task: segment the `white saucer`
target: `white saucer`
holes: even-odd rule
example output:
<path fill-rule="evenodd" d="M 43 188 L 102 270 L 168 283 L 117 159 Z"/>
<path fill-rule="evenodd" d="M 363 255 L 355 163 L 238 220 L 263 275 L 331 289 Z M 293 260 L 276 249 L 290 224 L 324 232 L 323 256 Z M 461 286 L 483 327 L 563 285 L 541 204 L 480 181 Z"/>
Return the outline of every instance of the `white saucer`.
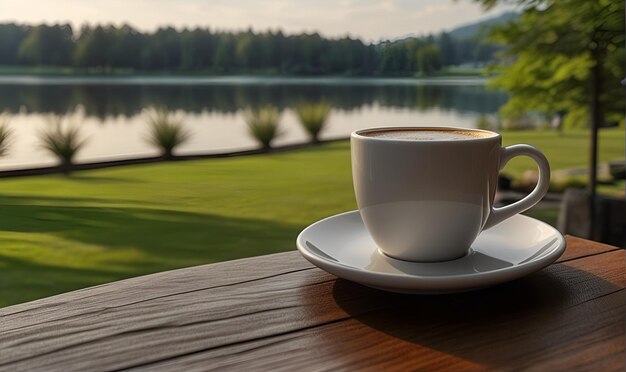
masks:
<path fill-rule="evenodd" d="M 301 232 L 297 239 L 297 246 L 302 255 L 313 264 L 336 276 L 376 288 L 394 292 L 420 294 L 430 294 L 468 291 L 489 286 L 519 278 L 546 267 L 557 259 L 564 252 L 566 245 L 564 237 L 553 227 L 527 216 L 517 215 L 481 233 L 472 246 L 469 254 L 460 259 L 438 263 L 420 263 L 404 261 L 391 258 L 381 253 L 366 229 L 358 211 L 352 211 L 326 218 L 311 225 Z"/>

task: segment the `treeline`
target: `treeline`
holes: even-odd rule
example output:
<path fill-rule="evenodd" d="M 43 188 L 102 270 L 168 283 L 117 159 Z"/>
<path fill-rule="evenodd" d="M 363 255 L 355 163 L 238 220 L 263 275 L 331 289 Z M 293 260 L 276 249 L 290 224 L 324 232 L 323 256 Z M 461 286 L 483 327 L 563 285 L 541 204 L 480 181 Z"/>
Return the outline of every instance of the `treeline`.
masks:
<path fill-rule="evenodd" d="M 118 69 L 129 69 L 137 71 L 152 71 L 228 73 L 329 74 L 364 75 L 389 75 L 430 74 L 446 66 L 466 64 L 480 64 L 491 60 L 498 46 L 470 39 L 456 39 L 445 33 L 435 36 L 409 38 L 398 41 L 367 44 L 358 39 L 346 37 L 333 39 L 325 38 L 316 33 L 310 34 L 284 35 L 281 31 L 257 33 L 250 30 L 242 32 L 221 32 L 202 28 L 177 30 L 171 27 L 161 28 L 151 33 L 143 33 L 129 26 L 83 26 L 78 33 L 67 24 L 29 26 L 10 23 L 0 25 L 0 65 L 21 66 L 53 66 L 81 68 L 87 71 L 106 73 Z"/>

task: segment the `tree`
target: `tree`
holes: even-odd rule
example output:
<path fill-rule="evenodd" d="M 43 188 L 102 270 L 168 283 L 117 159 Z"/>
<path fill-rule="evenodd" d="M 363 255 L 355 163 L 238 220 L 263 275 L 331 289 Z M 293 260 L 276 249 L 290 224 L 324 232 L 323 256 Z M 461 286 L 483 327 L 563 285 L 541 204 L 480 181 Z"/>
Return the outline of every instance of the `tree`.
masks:
<path fill-rule="evenodd" d="M 417 50 L 417 60 L 420 73 L 424 75 L 428 75 L 442 68 L 442 61 L 440 49 L 437 45 L 433 43 L 433 44 L 424 45 Z"/>
<path fill-rule="evenodd" d="M 259 63 L 260 52 L 258 46 L 259 38 L 254 35 L 250 29 L 249 31 L 241 35 L 238 35 L 235 47 L 235 57 L 237 65 L 244 70 L 248 70 L 257 67 L 254 65 Z"/>
<path fill-rule="evenodd" d="M 20 45 L 25 38 L 27 37 L 31 27 L 18 25 L 16 24 L 11 23 L 7 24 L 0 24 L 0 65 L 16 65 L 18 62 L 18 53 Z"/>
<path fill-rule="evenodd" d="M 81 33 L 74 50 L 74 65 L 82 67 L 99 67 L 101 68 L 110 67 L 113 49 L 112 47 L 113 39 L 111 30 L 105 30 L 101 25 L 93 28 L 86 26 L 81 29 Z"/>
<path fill-rule="evenodd" d="M 566 119 L 569 125 L 584 126 L 592 122 L 590 114 L 597 111 L 600 120 L 604 114 L 614 118 L 623 116 L 624 107 L 623 92 L 618 82 L 623 78 L 624 54 L 624 2 L 609 0 L 586 1 L 581 0 L 541 1 L 546 7 L 538 6 L 527 9 L 517 21 L 513 21 L 507 26 L 496 27 L 492 35 L 495 40 L 506 44 L 508 48 L 503 56 L 505 60 L 500 69 L 502 74 L 491 82 L 493 86 L 504 89 L 512 95 L 503 111 L 504 115 L 519 115 L 529 110 L 534 110 L 550 114 L 560 111 L 568 112 Z M 597 124 L 601 127 L 602 119 Z"/>
<path fill-rule="evenodd" d="M 216 48 L 214 59 L 214 68 L 219 72 L 230 72 L 234 68 L 235 58 L 235 43 L 234 39 L 231 34 L 221 34 L 219 37 Z"/>
<path fill-rule="evenodd" d="M 397 75 L 414 75 L 419 69 L 418 53 L 423 54 L 422 67 L 429 71 L 448 65 L 479 61 L 483 62 L 492 60 L 497 47 L 492 44 L 485 44 L 473 39 L 456 39 L 445 33 L 420 37 L 414 36 L 398 40 L 366 44 L 362 40 L 346 37 L 331 39 L 323 37 L 317 33 L 285 35 L 280 31 L 259 33 L 249 29 L 243 32 L 212 31 L 206 28 L 185 29 L 179 30 L 169 27 L 159 29 L 153 32 L 140 32 L 128 25 L 118 27 L 111 25 L 83 26 L 79 33 L 73 33 L 69 25 L 55 25 L 23 26 L 10 24 L 0 24 L 0 65 L 43 65 L 74 66 L 102 72 L 118 69 L 173 71 L 202 71 L 218 73 L 246 73 L 323 74 L 370 75 L 382 74 Z M 437 57 L 431 45 L 437 45 L 441 55 Z M 429 46 L 425 51 L 418 52 L 423 46 Z"/>
<path fill-rule="evenodd" d="M 21 43 L 18 53 L 19 60 L 27 64 L 38 65 L 67 66 L 71 65 L 73 46 L 73 34 L 71 26 L 67 24 L 50 26 L 46 25 L 40 25 L 32 28 L 28 35 Z"/>
<path fill-rule="evenodd" d="M 166 70 L 175 70 L 179 68 L 181 59 L 180 35 L 174 28 L 170 27 L 160 28 L 152 36 L 155 43 L 154 48 L 156 52 L 155 55 L 158 59 L 160 68 Z"/>
<path fill-rule="evenodd" d="M 412 56 L 408 55 L 407 51 L 413 49 L 405 45 L 407 41 L 405 40 L 395 42 L 388 42 L 381 44 L 380 49 L 381 56 L 379 70 L 384 73 L 390 73 L 394 74 L 401 73 L 406 73 L 411 71 L 411 65 L 413 61 Z"/>
<path fill-rule="evenodd" d="M 139 32 L 129 25 L 123 25 L 118 29 L 114 29 L 114 35 L 112 35 L 112 47 L 110 59 L 112 67 L 123 68 L 128 68 L 141 69 L 141 58 L 142 48 L 145 43 L 145 35 Z"/>
<path fill-rule="evenodd" d="M 492 85 L 510 92 L 510 99 L 501 111 L 505 115 L 518 115 L 530 110 L 551 114 L 559 112 L 567 112 L 565 119 L 568 125 L 587 126 L 591 128 L 590 145 L 590 174 L 589 187 L 591 216 L 593 216 L 597 166 L 597 132 L 607 119 L 624 119 L 624 100 L 622 88 L 619 83 L 624 76 L 625 55 L 624 50 L 624 2 L 619 0 L 516 0 L 515 3 L 524 7 L 524 12 L 519 18 L 495 29 L 493 33 L 494 40 L 504 43 L 508 48 L 504 54 L 505 62 L 501 66 L 501 75 L 493 80 Z M 487 7 L 494 6 L 499 0 L 477 0 Z"/>
<path fill-rule="evenodd" d="M 457 65 L 457 59 L 456 40 L 447 33 L 443 32 L 439 37 L 438 43 L 442 56 L 442 63 L 446 66 L 453 65 Z"/>

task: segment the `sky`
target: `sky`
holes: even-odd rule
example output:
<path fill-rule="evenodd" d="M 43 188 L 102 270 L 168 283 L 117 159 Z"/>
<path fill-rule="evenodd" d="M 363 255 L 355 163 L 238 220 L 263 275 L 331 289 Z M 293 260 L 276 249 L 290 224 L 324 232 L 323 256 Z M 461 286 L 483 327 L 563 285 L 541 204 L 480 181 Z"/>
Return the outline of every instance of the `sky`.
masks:
<path fill-rule="evenodd" d="M 77 28 L 84 23 L 112 23 L 116 25 L 127 23 L 143 31 L 152 31 L 160 26 L 191 27 L 199 26 L 223 30 L 242 30 L 250 27 L 256 31 L 275 30 L 280 29 L 288 33 L 310 32 L 316 31 L 329 38 L 347 35 L 369 41 L 375 41 L 415 34 L 435 33 L 503 13 L 508 8 L 498 7 L 485 13 L 480 6 L 469 0 L 247 0 L 28 0 L 0 0 L 0 22 L 37 23 L 68 22 Z"/>

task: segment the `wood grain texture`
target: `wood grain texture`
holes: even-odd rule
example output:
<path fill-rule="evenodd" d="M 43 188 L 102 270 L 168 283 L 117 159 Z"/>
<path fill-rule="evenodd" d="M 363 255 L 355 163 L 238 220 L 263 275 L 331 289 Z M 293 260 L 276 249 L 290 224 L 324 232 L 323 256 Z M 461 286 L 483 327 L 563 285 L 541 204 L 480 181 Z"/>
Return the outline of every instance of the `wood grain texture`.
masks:
<path fill-rule="evenodd" d="M 481 291 L 455 295 L 415 296 L 386 293 L 336 278 L 312 266 L 295 252 L 252 258 L 161 273 L 103 285 L 11 307 L 0 309 L 0 370 L 105 370 L 130 369 L 151 370 L 348 369 L 459 369 L 546 370 L 571 369 L 623 370 L 625 366 L 626 256 L 623 250 L 568 236 L 568 247 L 561 261 L 538 273 L 516 281 Z"/>
<path fill-rule="evenodd" d="M 597 242 L 591 242 L 588 240 L 572 236 L 566 236 L 567 244 L 567 248 L 564 254 L 555 262 L 562 262 L 574 259 L 603 253 L 613 251 L 620 250 L 620 248 L 613 246 Z"/>

